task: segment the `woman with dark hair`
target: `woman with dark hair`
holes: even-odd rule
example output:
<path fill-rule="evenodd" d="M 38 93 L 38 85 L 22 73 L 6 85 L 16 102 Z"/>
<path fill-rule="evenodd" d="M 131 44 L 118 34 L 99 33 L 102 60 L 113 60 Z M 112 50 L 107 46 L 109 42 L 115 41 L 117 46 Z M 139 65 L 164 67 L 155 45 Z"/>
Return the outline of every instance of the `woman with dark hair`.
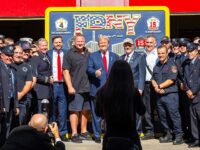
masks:
<path fill-rule="evenodd" d="M 130 67 L 128 63 L 122 60 L 119 60 L 114 63 L 112 67 L 108 78 L 104 86 L 99 90 L 97 94 L 96 111 L 97 115 L 105 119 L 106 123 L 106 131 L 103 142 L 103 150 L 142 150 L 139 137 L 136 130 L 136 113 L 142 116 L 145 112 L 145 108 L 140 96 L 139 92 L 134 88 L 134 84 L 132 72 Z"/>

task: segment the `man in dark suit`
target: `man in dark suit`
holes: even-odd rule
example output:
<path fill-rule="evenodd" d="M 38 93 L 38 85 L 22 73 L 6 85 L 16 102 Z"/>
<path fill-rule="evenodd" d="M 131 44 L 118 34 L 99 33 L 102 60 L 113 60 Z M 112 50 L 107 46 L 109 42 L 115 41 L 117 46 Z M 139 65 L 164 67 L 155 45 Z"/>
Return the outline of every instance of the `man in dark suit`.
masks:
<path fill-rule="evenodd" d="M 137 88 L 139 92 L 142 97 L 143 89 L 144 91 L 145 77 L 146 73 L 145 64 L 145 57 L 143 53 L 140 53 L 134 52 L 134 44 L 132 39 L 128 38 L 126 38 L 123 43 L 124 48 L 125 52 L 125 54 L 121 56 L 121 59 L 127 61 L 129 64 L 131 68 L 133 75 L 134 79 L 134 83 L 136 90 Z M 137 116 L 137 120 L 136 121 L 138 134 L 141 134 L 142 132 L 142 125 L 141 118 L 138 114 Z"/>
<path fill-rule="evenodd" d="M 62 72 L 62 67 L 63 57 L 66 52 L 67 51 L 62 49 L 63 41 L 62 36 L 54 36 L 52 39 L 53 49 L 52 49 L 48 51 L 48 55 L 50 58 L 50 59 L 52 66 L 52 72 L 54 80 L 53 87 L 54 94 L 53 97 L 53 117 L 54 121 L 56 118 L 55 114 L 57 110 L 58 111 L 58 115 L 59 129 L 61 137 L 62 140 L 67 141 L 66 135 L 67 136 L 68 136 L 67 121 L 67 90 L 66 85 L 63 79 Z"/>
<path fill-rule="evenodd" d="M 187 97 L 190 104 L 189 106 L 190 112 L 191 128 L 192 136 L 194 141 L 193 142 L 189 144 L 189 148 L 196 147 L 200 146 L 200 78 L 199 80 L 200 74 L 200 59 L 198 55 L 198 49 L 197 45 L 193 44 L 194 43 L 189 43 L 187 46 L 188 55 L 189 61 L 187 61 L 184 71 L 184 83 L 186 90 Z"/>
<path fill-rule="evenodd" d="M 106 36 L 99 36 L 98 43 L 99 47 L 99 51 L 97 51 L 91 54 L 89 58 L 87 71 L 89 76 L 90 84 L 90 94 L 92 97 L 91 103 L 92 115 L 92 124 L 94 135 L 94 139 L 97 143 L 101 142 L 101 128 L 100 126 L 101 122 L 101 118 L 97 116 L 96 117 L 95 108 L 95 103 L 96 92 L 104 85 L 109 74 L 110 68 L 111 70 L 112 65 L 115 61 L 119 59 L 118 55 L 112 52 L 108 51 L 109 43 L 109 38 Z"/>
<path fill-rule="evenodd" d="M 125 38 L 123 46 L 124 46 L 125 54 L 121 56 L 121 59 L 127 61 L 129 64 L 131 68 L 133 73 L 134 81 L 135 88 L 137 88 L 141 96 L 144 89 L 145 77 L 146 70 L 145 69 L 145 56 L 141 53 L 134 52 L 134 44 L 132 39 L 128 38 Z"/>
<path fill-rule="evenodd" d="M 3 145 L 9 133 L 11 128 L 11 125 L 13 114 L 14 111 L 17 116 L 19 113 L 18 103 L 17 96 L 17 86 L 16 73 L 16 69 L 11 65 L 12 61 L 12 58 L 15 47 L 13 46 L 5 46 L 2 50 L 0 64 L 0 147 Z"/>
<path fill-rule="evenodd" d="M 31 60 L 31 64 L 34 70 L 36 70 L 37 82 L 34 88 L 35 94 L 37 101 L 36 112 L 41 113 L 42 113 L 42 106 L 41 101 L 44 99 L 48 99 L 50 103 L 50 107 L 51 105 L 52 107 L 51 97 L 52 99 L 52 85 L 54 80 L 53 79 L 51 65 L 50 59 L 48 55 L 47 54 L 47 49 L 48 43 L 46 39 L 42 38 L 38 40 L 39 56 L 33 56 Z M 50 121 L 52 121 L 52 112 L 50 112 Z M 49 109 L 50 111 L 52 110 L 51 106 Z"/>
<path fill-rule="evenodd" d="M 54 122 L 50 125 L 48 125 L 48 120 L 46 116 L 42 114 L 34 114 L 29 123 L 29 125 L 21 126 L 14 129 L 9 136 L 6 142 L 2 148 L 1 150 L 65 150 L 65 146 L 63 142 L 61 140 L 59 136 L 59 133 L 58 128 L 56 122 Z M 49 127 L 54 137 L 55 142 L 54 146 L 52 145 L 51 138 L 50 138 L 47 133 Z"/>

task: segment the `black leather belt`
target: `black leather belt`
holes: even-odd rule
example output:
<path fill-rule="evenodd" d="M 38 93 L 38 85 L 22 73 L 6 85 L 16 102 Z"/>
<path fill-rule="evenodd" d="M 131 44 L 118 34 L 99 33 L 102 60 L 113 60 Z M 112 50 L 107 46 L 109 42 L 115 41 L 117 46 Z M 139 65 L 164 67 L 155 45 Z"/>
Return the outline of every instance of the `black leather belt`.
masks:
<path fill-rule="evenodd" d="M 64 82 L 55 81 L 54 84 L 63 84 Z"/>
<path fill-rule="evenodd" d="M 145 81 L 145 84 L 151 84 L 151 81 Z"/>

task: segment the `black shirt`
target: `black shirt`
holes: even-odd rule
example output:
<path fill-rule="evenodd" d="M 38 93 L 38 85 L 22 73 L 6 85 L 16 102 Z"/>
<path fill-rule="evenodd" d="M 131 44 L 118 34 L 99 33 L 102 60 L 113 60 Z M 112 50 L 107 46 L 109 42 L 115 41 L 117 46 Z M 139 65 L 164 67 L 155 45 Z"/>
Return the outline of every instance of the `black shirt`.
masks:
<path fill-rule="evenodd" d="M 21 92 L 24 86 L 26 81 L 32 81 L 32 74 L 30 66 L 26 63 L 24 62 L 20 62 L 22 63 L 15 63 L 15 67 L 17 70 L 17 91 L 20 92 Z"/>
<path fill-rule="evenodd" d="M 75 47 L 71 49 L 67 52 L 68 53 L 64 55 L 63 60 L 63 70 L 69 70 L 72 82 L 72 84 L 78 94 L 79 93 L 89 92 L 90 90 L 89 82 L 88 77 L 86 72 L 87 68 L 87 64 L 88 60 L 90 54 L 86 48 L 84 48 L 84 53 L 80 53 L 79 50 L 78 51 Z"/>

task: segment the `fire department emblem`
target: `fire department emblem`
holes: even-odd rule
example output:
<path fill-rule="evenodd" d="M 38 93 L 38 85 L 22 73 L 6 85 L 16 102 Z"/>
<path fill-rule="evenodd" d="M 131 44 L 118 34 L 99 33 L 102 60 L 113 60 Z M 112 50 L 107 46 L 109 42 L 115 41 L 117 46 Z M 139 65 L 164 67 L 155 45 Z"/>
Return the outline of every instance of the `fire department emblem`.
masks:
<path fill-rule="evenodd" d="M 59 18 L 59 19 L 55 21 L 55 26 L 57 31 L 66 31 L 68 26 L 68 21 L 67 20 L 63 18 Z"/>
<path fill-rule="evenodd" d="M 147 20 L 147 24 L 148 30 L 154 31 L 159 29 L 160 24 L 160 20 L 159 19 L 155 17 L 152 17 Z"/>

